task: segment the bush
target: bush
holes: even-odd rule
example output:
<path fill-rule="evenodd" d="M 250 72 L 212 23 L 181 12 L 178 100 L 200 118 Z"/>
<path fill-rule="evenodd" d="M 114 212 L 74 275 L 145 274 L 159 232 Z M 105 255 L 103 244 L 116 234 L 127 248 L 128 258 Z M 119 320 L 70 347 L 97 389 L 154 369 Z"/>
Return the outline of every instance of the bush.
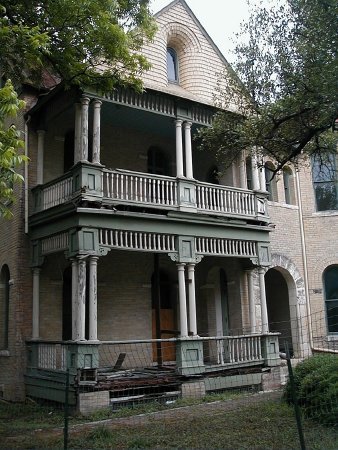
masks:
<path fill-rule="evenodd" d="M 329 425 L 338 426 L 338 355 L 328 354 L 323 354 L 314 356 L 300 363 L 294 370 L 294 379 L 295 387 L 298 403 L 301 407 L 304 413 L 305 417 L 313 419 L 323 424 Z M 290 382 L 289 380 L 285 389 L 285 397 L 288 402 L 292 404 L 292 398 Z"/>

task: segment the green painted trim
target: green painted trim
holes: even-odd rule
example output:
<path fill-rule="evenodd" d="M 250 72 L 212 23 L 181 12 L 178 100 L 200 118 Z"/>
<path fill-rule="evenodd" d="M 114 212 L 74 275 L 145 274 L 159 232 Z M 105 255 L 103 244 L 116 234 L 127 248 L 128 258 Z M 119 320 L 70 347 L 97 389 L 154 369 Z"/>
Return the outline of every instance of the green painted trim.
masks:
<path fill-rule="evenodd" d="M 253 374 L 244 374 L 231 376 L 209 377 L 205 377 L 205 385 L 206 391 L 215 391 L 224 389 L 228 389 L 240 387 L 256 385 L 260 385 L 262 380 L 262 373 L 255 373 Z"/>

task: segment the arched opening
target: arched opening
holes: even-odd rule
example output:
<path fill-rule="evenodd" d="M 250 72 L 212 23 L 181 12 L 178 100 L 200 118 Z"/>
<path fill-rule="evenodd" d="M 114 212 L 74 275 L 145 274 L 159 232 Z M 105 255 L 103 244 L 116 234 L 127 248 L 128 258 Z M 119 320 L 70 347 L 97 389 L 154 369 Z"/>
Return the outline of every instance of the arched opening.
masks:
<path fill-rule="evenodd" d="M 276 332 L 280 333 L 279 339 L 279 343 L 281 351 L 285 351 L 287 345 L 291 354 L 293 354 L 293 345 L 291 319 L 290 312 L 289 291 L 287 283 L 282 273 L 278 270 L 273 268 L 268 270 L 265 276 L 266 296 L 269 325 L 269 332 Z"/>
<path fill-rule="evenodd" d="M 250 156 L 248 156 L 245 161 L 246 173 L 246 179 L 247 189 L 253 189 L 252 176 L 252 160 Z"/>
<path fill-rule="evenodd" d="M 325 300 L 326 310 L 326 314 L 328 333 L 332 333 L 337 334 L 338 332 L 338 266 L 329 266 L 324 272 L 323 278 L 324 284 Z"/>
<path fill-rule="evenodd" d="M 276 202 L 278 201 L 277 190 L 277 186 L 275 172 L 275 168 L 271 162 L 266 162 L 265 165 L 265 178 L 266 190 L 269 194 L 268 200 Z"/>
<path fill-rule="evenodd" d="M 1 270 L 0 279 L 0 350 L 8 350 L 8 341 L 9 319 L 9 311 L 10 289 L 10 272 L 8 266 L 4 265 Z"/>

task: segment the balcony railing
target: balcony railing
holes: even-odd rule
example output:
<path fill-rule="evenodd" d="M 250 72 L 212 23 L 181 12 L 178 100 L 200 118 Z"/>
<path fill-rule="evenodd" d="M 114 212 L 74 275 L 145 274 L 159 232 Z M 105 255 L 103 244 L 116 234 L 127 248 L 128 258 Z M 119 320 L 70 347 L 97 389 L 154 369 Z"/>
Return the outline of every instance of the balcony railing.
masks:
<path fill-rule="evenodd" d="M 82 164 L 74 168 L 73 172 L 68 173 L 61 177 L 44 185 L 40 185 L 33 189 L 35 212 L 48 209 L 77 199 L 94 200 L 104 203 L 118 205 L 118 204 L 175 210 L 187 209 L 191 212 L 195 212 L 233 217 L 248 218 L 267 220 L 266 203 L 265 196 L 249 190 L 206 183 L 188 179 L 181 179 L 165 176 L 135 172 L 120 169 L 110 170 L 87 164 Z"/>
<path fill-rule="evenodd" d="M 178 206 L 177 195 L 177 191 L 178 187 L 176 179 L 170 177 L 118 170 L 112 171 L 104 170 L 102 174 L 103 180 L 103 196 L 119 202 L 134 203 L 140 203 L 144 205 L 148 205 L 170 207 L 174 207 Z"/>

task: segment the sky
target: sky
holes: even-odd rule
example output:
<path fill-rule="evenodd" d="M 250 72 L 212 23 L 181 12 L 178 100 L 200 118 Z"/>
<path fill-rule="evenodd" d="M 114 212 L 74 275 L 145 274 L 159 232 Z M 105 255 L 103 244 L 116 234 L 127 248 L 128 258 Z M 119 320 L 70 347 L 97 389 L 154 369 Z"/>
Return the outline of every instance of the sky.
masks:
<path fill-rule="evenodd" d="M 249 16 L 247 2 L 246 0 L 186 0 L 186 2 L 195 15 L 207 32 L 219 49 L 231 64 L 234 60 L 234 56 L 231 52 L 235 45 L 232 41 L 235 37 L 234 34 L 240 31 L 240 23 L 247 20 Z M 155 13 L 169 4 L 172 0 L 151 0 L 150 7 L 151 11 Z"/>

